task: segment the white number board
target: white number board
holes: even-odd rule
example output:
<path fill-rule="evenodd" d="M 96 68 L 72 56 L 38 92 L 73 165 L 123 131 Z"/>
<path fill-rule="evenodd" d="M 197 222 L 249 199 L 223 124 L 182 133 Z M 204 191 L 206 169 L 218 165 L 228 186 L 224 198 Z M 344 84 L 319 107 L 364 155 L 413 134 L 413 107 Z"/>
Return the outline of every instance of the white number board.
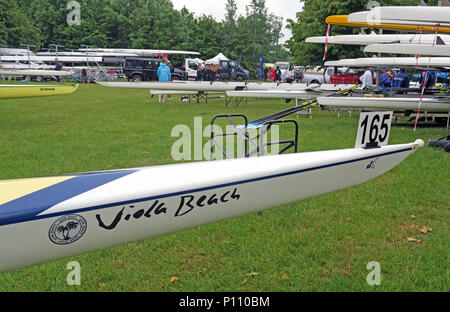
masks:
<path fill-rule="evenodd" d="M 393 111 L 389 112 L 361 112 L 355 148 L 364 148 L 370 146 L 384 146 L 388 144 L 388 143 L 393 115 Z"/>

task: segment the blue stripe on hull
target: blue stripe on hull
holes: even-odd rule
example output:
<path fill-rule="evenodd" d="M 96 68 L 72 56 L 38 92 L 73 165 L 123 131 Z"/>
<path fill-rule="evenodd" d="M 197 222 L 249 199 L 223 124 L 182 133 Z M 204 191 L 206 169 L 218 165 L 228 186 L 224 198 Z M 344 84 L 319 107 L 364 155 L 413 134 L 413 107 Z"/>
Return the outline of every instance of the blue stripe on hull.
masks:
<path fill-rule="evenodd" d="M 109 172 L 93 174 L 81 175 L 22 197 L 7 203 L 0 205 L 0 225 L 4 225 L 21 222 L 35 218 L 41 213 L 50 208 L 62 202 L 86 192 L 105 184 L 123 177 L 135 172 L 137 170 L 127 170 L 125 171 Z"/>

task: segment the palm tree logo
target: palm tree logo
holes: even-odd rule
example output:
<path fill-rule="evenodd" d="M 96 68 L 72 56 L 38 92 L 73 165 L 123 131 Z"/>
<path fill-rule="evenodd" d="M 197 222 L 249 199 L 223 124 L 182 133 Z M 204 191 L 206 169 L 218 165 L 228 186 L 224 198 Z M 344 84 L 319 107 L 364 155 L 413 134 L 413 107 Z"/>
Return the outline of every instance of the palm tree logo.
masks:
<path fill-rule="evenodd" d="M 68 240 L 70 239 L 70 235 L 69 235 L 71 231 L 78 228 L 79 227 L 79 223 L 74 221 L 71 221 L 65 225 L 61 225 L 57 227 L 57 231 L 58 233 L 62 233 L 64 240 Z"/>
<path fill-rule="evenodd" d="M 55 222 L 54 222 L 49 231 L 49 237 L 52 242 L 59 245 L 65 245 L 70 244 L 76 241 L 82 237 L 86 231 L 87 227 L 87 223 L 85 219 L 78 215 L 70 215 L 62 217 Z"/>

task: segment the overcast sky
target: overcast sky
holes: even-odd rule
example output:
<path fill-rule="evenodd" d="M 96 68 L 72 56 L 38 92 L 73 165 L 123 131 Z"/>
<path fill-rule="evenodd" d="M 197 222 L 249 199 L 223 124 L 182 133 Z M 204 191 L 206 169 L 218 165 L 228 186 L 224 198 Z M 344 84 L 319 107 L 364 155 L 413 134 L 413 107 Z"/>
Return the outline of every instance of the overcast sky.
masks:
<path fill-rule="evenodd" d="M 213 16 L 217 20 L 222 20 L 224 17 L 226 12 L 225 7 L 227 0 L 172 0 L 175 8 L 179 10 L 184 6 L 190 11 L 194 13 L 197 16 L 204 14 Z M 279 16 L 283 17 L 285 26 L 288 18 L 295 20 L 296 13 L 300 11 L 302 7 L 302 4 L 300 0 L 266 0 L 266 6 L 269 12 Z M 238 15 L 244 15 L 246 11 L 245 8 L 250 2 L 250 0 L 236 0 L 238 8 Z M 283 28 L 284 39 L 283 37 L 283 42 L 290 38 L 291 34 L 289 30 Z"/>

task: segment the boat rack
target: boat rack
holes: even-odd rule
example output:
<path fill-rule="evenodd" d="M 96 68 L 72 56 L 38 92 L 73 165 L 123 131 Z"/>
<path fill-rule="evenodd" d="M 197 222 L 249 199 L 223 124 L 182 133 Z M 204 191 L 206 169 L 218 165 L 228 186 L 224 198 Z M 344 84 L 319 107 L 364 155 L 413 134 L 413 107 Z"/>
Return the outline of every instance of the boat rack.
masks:
<path fill-rule="evenodd" d="M 246 103 L 244 104 L 248 105 L 248 98 L 244 97 L 231 97 L 225 96 L 225 105 L 227 106 L 230 104 L 232 104 L 237 107 L 242 103 Z M 247 84 L 244 86 L 237 86 L 235 89 L 235 91 L 242 91 L 247 90 Z"/>
<path fill-rule="evenodd" d="M 210 160 L 214 160 L 215 148 L 219 149 L 224 159 L 230 159 L 242 157 L 247 158 L 266 155 L 265 154 L 266 147 L 278 146 L 282 147 L 278 154 L 283 154 L 293 149 L 296 154 L 299 150 L 298 137 L 299 127 L 297 121 L 291 119 L 277 120 L 269 120 L 255 126 L 248 122 L 248 118 L 242 114 L 223 114 L 221 115 L 214 116 L 211 122 L 211 137 Z M 294 132 L 293 139 L 282 140 L 267 142 L 266 140 L 270 131 L 272 130 L 274 125 L 289 125 L 289 124 L 294 126 Z M 217 139 L 219 137 L 228 137 L 233 136 L 242 139 L 243 145 L 243 150 L 240 154 L 238 150 L 235 158 L 234 141 L 232 154 L 227 149 L 227 144 L 220 143 Z M 218 133 L 214 132 L 217 125 L 216 121 L 226 119 L 232 128 L 231 132 Z M 243 122 L 238 125 L 233 118 L 239 118 Z"/>

